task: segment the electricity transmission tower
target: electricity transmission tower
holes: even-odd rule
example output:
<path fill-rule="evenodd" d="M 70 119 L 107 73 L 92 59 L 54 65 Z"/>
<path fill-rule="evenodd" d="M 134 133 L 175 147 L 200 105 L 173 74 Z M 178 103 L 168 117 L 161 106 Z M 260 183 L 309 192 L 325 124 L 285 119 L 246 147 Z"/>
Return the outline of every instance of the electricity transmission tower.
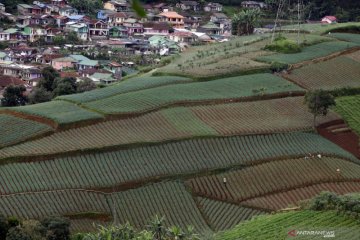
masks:
<path fill-rule="evenodd" d="M 279 20 L 287 11 L 292 9 L 290 8 L 296 4 L 296 11 L 292 11 L 292 12 L 296 12 L 297 26 L 297 43 L 300 44 L 301 23 L 304 17 L 304 5 L 303 0 L 279 0 L 275 22 L 272 32 L 271 42 L 272 44 L 275 39 L 275 37 L 278 26 L 280 25 L 280 27 L 279 31 L 281 31 L 281 24 L 279 24 Z"/>

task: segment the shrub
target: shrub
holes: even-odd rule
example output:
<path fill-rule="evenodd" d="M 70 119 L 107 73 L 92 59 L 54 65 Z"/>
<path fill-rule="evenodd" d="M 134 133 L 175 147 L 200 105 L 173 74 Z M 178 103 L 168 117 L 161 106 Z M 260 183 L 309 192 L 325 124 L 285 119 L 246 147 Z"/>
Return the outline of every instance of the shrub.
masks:
<path fill-rule="evenodd" d="M 268 50 L 277 52 L 282 53 L 290 54 L 291 53 L 297 53 L 301 52 L 301 48 L 298 44 L 293 41 L 287 39 L 283 37 L 278 37 L 273 43 L 265 46 L 265 49 Z"/>
<path fill-rule="evenodd" d="M 276 62 L 272 62 L 270 68 L 271 71 L 274 72 L 280 72 L 284 70 L 287 70 L 289 67 L 289 65 L 285 63 Z"/>

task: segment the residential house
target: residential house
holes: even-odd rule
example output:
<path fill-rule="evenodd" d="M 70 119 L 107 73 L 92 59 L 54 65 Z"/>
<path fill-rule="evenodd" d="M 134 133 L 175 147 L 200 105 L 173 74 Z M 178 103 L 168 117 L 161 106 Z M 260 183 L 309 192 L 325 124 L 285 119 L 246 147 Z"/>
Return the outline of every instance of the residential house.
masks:
<path fill-rule="evenodd" d="M 267 4 L 263 2 L 253 1 L 243 1 L 241 4 L 241 5 L 243 8 L 247 8 L 260 9 L 267 8 Z"/>
<path fill-rule="evenodd" d="M 129 36 L 130 35 L 134 35 L 143 33 L 143 23 L 140 21 L 134 18 L 129 18 L 124 21 L 123 26 L 127 28 Z"/>
<path fill-rule="evenodd" d="M 29 25 L 51 25 L 55 24 L 56 20 L 50 15 L 32 15 L 30 19 L 30 24 L 26 24 Z"/>
<path fill-rule="evenodd" d="M 9 41 L 10 39 L 10 33 L 4 31 L 0 31 L 0 41 Z"/>
<path fill-rule="evenodd" d="M 17 16 L 16 22 L 18 25 L 25 26 L 30 25 L 32 21 L 32 16 L 30 15 L 24 15 L 22 16 Z"/>
<path fill-rule="evenodd" d="M 77 61 L 73 58 L 69 57 L 60 57 L 62 58 L 58 58 L 52 59 L 51 64 L 51 65 L 54 69 L 59 70 L 59 71 L 64 69 L 65 68 L 74 68 L 75 65 Z"/>
<path fill-rule="evenodd" d="M 16 16 L 15 16 L 11 14 L 6 12 L 0 11 L 0 19 L 7 19 L 14 22 L 16 21 Z"/>
<path fill-rule="evenodd" d="M 188 10 L 197 12 L 201 10 L 199 2 L 195 1 L 180 1 L 180 3 L 178 3 L 177 2 L 176 7 L 180 8 L 184 11 L 188 11 Z"/>
<path fill-rule="evenodd" d="M 198 32 L 206 33 L 208 35 L 218 35 L 222 34 L 221 28 L 219 26 L 212 22 L 208 22 L 208 23 L 199 27 Z"/>
<path fill-rule="evenodd" d="M 179 43 L 192 43 L 196 41 L 197 37 L 190 31 L 175 31 L 169 35 L 169 39 Z"/>
<path fill-rule="evenodd" d="M 173 11 L 173 7 L 169 5 L 168 5 L 165 3 L 160 3 L 153 5 L 152 9 L 153 7 L 154 11 L 159 13 L 160 12 L 169 11 Z"/>
<path fill-rule="evenodd" d="M 63 34 L 63 30 L 59 28 L 47 27 L 45 29 L 46 33 L 45 40 L 46 42 L 51 43 L 53 42 L 53 38 L 56 36 L 61 35 Z"/>
<path fill-rule="evenodd" d="M 36 61 L 37 62 L 42 64 L 46 64 L 51 65 L 53 59 L 64 57 L 64 55 L 60 54 L 53 53 L 49 53 L 45 51 L 42 55 L 38 55 Z"/>
<path fill-rule="evenodd" d="M 44 36 L 46 36 L 46 31 L 42 26 L 36 25 L 29 25 L 25 27 L 24 26 L 24 31 L 28 36 L 29 34 L 29 41 L 32 42 L 33 42 L 39 39 Z"/>
<path fill-rule="evenodd" d="M 89 37 L 92 38 L 106 38 L 109 34 L 109 29 L 107 23 L 101 20 L 91 20 L 89 24 Z"/>
<path fill-rule="evenodd" d="M 190 16 L 185 18 L 184 19 L 184 28 L 189 30 L 193 30 L 198 28 L 200 24 L 200 20 L 198 20 L 202 18 L 198 17 Z"/>
<path fill-rule="evenodd" d="M 214 23 L 220 27 L 222 33 L 230 33 L 231 31 L 232 26 L 231 25 L 231 20 L 223 13 L 213 13 L 210 18 L 210 21 Z"/>
<path fill-rule="evenodd" d="M 109 17 L 109 15 L 116 13 L 116 11 L 104 9 L 103 10 L 99 10 L 97 13 L 97 19 L 105 21 L 108 21 Z"/>
<path fill-rule="evenodd" d="M 29 80 L 36 79 L 42 77 L 41 71 L 39 68 L 32 66 L 20 64 L 13 64 L 15 63 L 12 64 L 0 65 L 0 69 L 1 69 L 4 75 L 20 78 L 23 80 Z"/>
<path fill-rule="evenodd" d="M 32 5 L 24 4 L 18 4 L 17 7 L 17 11 L 19 15 L 25 15 L 32 14 L 33 12 L 33 7 Z M 40 14 L 40 10 L 39 13 L 36 14 Z"/>
<path fill-rule="evenodd" d="M 176 42 L 172 40 L 168 39 L 170 38 L 166 36 L 153 36 L 149 38 L 149 40 L 150 46 L 155 49 L 156 49 L 156 52 L 162 56 L 171 54 L 178 53 L 180 52 L 180 48 Z"/>
<path fill-rule="evenodd" d="M 120 12 L 125 12 L 130 11 L 130 4 L 125 0 L 120 1 L 116 1 L 112 0 L 104 3 L 104 9 Z"/>
<path fill-rule="evenodd" d="M 85 21 L 89 18 L 87 16 L 83 15 L 72 15 L 67 17 L 69 22 L 78 22 L 76 23 L 80 22 Z"/>
<path fill-rule="evenodd" d="M 323 23 L 330 24 L 335 23 L 337 22 L 337 18 L 334 16 L 325 16 L 325 17 L 321 19 L 321 23 Z"/>
<path fill-rule="evenodd" d="M 88 77 L 90 79 L 96 84 L 108 84 L 116 82 L 120 80 L 122 78 L 118 79 L 115 78 L 113 73 L 100 73 L 96 72 Z"/>
<path fill-rule="evenodd" d="M 10 28 L 10 29 L 5 30 L 1 32 L 0 33 L 0 41 L 6 41 L 17 40 L 21 40 L 22 38 L 21 34 L 18 29 L 14 28 Z"/>
<path fill-rule="evenodd" d="M 145 22 L 143 25 L 144 31 L 144 35 L 147 36 L 161 35 L 165 36 L 169 35 L 169 30 L 170 32 L 171 27 L 168 23 L 164 22 Z"/>
<path fill-rule="evenodd" d="M 65 16 L 63 16 L 57 15 L 59 16 L 54 16 L 55 22 L 56 25 L 60 28 L 62 28 L 66 26 L 66 22 L 67 23 L 69 22 L 69 18 Z"/>
<path fill-rule="evenodd" d="M 4 52 L 0 51 L 0 61 L 5 61 L 7 59 L 7 55 L 6 52 Z"/>
<path fill-rule="evenodd" d="M 128 17 L 126 13 L 124 12 L 115 12 L 117 13 L 109 14 L 107 20 L 109 24 L 109 26 L 122 26 L 125 21 Z"/>
<path fill-rule="evenodd" d="M 65 0 L 51 0 L 52 5 L 63 7 L 67 4 L 67 1 Z"/>
<path fill-rule="evenodd" d="M 166 22 L 170 24 L 173 28 L 184 28 L 184 17 L 179 14 L 176 12 L 169 11 L 165 11 L 157 15 L 158 21 L 161 22 Z"/>
<path fill-rule="evenodd" d="M 210 21 L 213 22 L 217 23 L 222 22 L 229 21 L 229 18 L 223 13 L 213 13 L 210 17 Z"/>
<path fill-rule="evenodd" d="M 10 85 L 14 85 L 18 86 L 20 85 L 24 85 L 25 82 L 20 79 L 21 78 L 15 77 L 4 75 L 0 75 L 0 97 L 2 97 L 4 90 L 4 89 Z"/>
<path fill-rule="evenodd" d="M 217 3 L 213 3 L 211 2 L 207 4 L 204 7 L 204 11 L 207 12 L 221 12 L 223 8 L 222 4 Z"/>
<path fill-rule="evenodd" d="M 79 39 L 86 41 L 88 38 L 88 33 L 89 29 L 87 24 L 83 23 L 68 22 L 65 26 L 65 32 L 76 32 L 77 35 Z"/>
<path fill-rule="evenodd" d="M 0 3 L 0 10 L 1 12 L 5 12 L 6 10 L 5 5 L 2 3 Z"/>
<path fill-rule="evenodd" d="M 78 71 L 81 71 L 90 68 L 98 68 L 99 66 L 99 65 L 98 61 L 94 60 L 91 60 L 86 57 L 82 55 L 71 55 L 68 57 L 70 57 L 76 60 L 75 66 Z"/>
<path fill-rule="evenodd" d="M 62 16 L 66 16 L 68 17 L 74 15 L 78 15 L 78 10 L 72 7 L 68 6 L 64 7 L 63 7 L 59 9 L 59 15 Z"/>
<path fill-rule="evenodd" d="M 109 29 L 109 37 L 112 38 L 128 38 L 129 34 L 128 36 L 128 29 L 124 26 L 114 26 Z"/>

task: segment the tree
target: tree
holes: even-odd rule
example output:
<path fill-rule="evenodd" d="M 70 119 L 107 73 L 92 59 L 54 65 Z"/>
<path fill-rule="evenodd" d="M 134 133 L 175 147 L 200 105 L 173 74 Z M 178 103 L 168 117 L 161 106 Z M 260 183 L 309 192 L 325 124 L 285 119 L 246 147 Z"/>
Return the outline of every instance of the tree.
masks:
<path fill-rule="evenodd" d="M 15 106 L 20 106 L 24 105 L 28 102 L 28 98 L 23 94 L 26 92 L 26 89 L 24 85 L 17 86 L 11 85 L 10 85 L 4 89 L 3 97 L 1 100 L 1 105 L 4 106 L 8 107 Z"/>
<path fill-rule="evenodd" d="M 90 79 L 87 78 L 83 80 L 78 83 L 77 84 L 77 92 L 80 93 L 88 91 L 95 89 L 96 89 L 96 84 Z"/>
<path fill-rule="evenodd" d="M 5 239 L 9 228 L 8 223 L 5 217 L 6 216 L 4 216 L 0 214 L 0 239 Z"/>
<path fill-rule="evenodd" d="M 72 77 L 69 77 L 65 78 L 59 78 L 55 79 L 55 80 L 52 87 L 53 89 L 53 95 L 54 97 L 58 96 L 71 94 L 76 93 L 76 87 L 77 87 L 76 83 L 76 79 Z"/>
<path fill-rule="evenodd" d="M 45 88 L 41 87 L 39 88 L 37 87 L 30 93 L 29 98 L 29 103 L 32 104 L 40 103 L 50 101 L 52 98 L 52 93 L 46 90 Z"/>
<path fill-rule="evenodd" d="M 320 115 L 326 116 L 328 112 L 330 107 L 336 105 L 335 98 L 329 93 L 323 90 L 314 90 L 316 91 L 311 91 L 306 93 L 305 98 L 305 103 L 308 107 L 309 111 L 314 115 L 313 124 L 314 129 L 316 129 L 316 118 L 319 114 Z"/>
<path fill-rule="evenodd" d="M 19 226 L 10 228 L 6 236 L 6 240 L 32 240 L 31 236 L 30 236 Z"/>
<path fill-rule="evenodd" d="M 255 27 L 258 23 L 259 19 L 261 15 L 261 11 L 258 9 L 245 9 L 240 12 L 239 13 L 234 15 L 232 19 L 232 31 L 234 35 L 249 35 L 253 33 Z"/>
<path fill-rule="evenodd" d="M 58 239 L 65 240 L 69 240 L 70 238 L 70 231 L 69 229 L 70 225 L 70 221 L 67 219 L 60 217 L 49 217 L 41 221 L 41 225 L 43 226 L 45 233 L 46 239 L 49 240 L 60 240 Z"/>
<path fill-rule="evenodd" d="M 65 39 L 65 43 L 69 44 L 73 44 L 73 45 L 81 43 L 81 40 L 78 38 L 77 33 L 72 31 L 73 32 L 69 32 L 66 36 Z"/>
<path fill-rule="evenodd" d="M 102 8 L 102 4 L 103 5 L 101 0 L 72 0 L 68 1 L 71 6 L 79 10 L 81 13 L 90 14 L 96 13 L 96 11 Z"/>
<path fill-rule="evenodd" d="M 49 66 L 47 67 L 45 67 L 41 72 L 43 77 L 39 82 L 37 86 L 39 87 L 37 88 L 43 88 L 47 91 L 53 91 L 53 86 L 55 79 L 59 77 L 60 75 L 53 67 Z"/>

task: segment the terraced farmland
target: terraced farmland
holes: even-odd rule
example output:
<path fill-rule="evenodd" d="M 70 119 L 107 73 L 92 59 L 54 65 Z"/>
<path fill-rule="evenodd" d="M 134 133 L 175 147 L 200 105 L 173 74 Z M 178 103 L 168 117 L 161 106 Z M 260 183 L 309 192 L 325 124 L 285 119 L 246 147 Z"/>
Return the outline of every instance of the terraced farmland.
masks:
<path fill-rule="evenodd" d="M 326 42 L 307 47 L 303 48 L 301 53 L 289 54 L 276 54 L 265 56 L 259 57 L 257 60 L 268 62 L 277 62 L 289 64 L 293 64 L 302 62 L 318 58 L 327 56 L 337 52 L 356 47 L 360 47 L 360 44 L 353 43 L 349 42 L 337 41 L 332 42 Z"/>
<path fill-rule="evenodd" d="M 330 36 L 339 40 L 344 41 L 351 42 L 355 43 L 360 44 L 360 34 L 343 33 L 331 33 L 331 35 Z"/>
<path fill-rule="evenodd" d="M 313 115 L 308 112 L 301 96 L 294 98 L 278 99 L 263 101 L 249 102 L 218 105 L 212 106 L 201 106 L 191 107 L 188 109 L 194 113 L 188 118 L 182 115 L 181 120 L 178 116 L 185 113 L 182 108 L 176 108 L 169 110 L 172 114 L 167 114 L 167 110 L 160 111 L 129 119 L 109 121 L 85 127 L 73 129 L 56 133 L 50 136 L 9 147 L 0 149 L 0 158 L 27 157 L 39 155 L 51 155 L 69 152 L 102 149 L 116 146 L 129 144 L 162 142 L 170 140 L 177 140 L 195 137 L 208 136 L 212 134 L 216 131 L 216 136 L 226 136 L 283 132 L 307 130 L 312 130 Z M 318 123 L 321 123 L 338 119 L 337 115 L 331 113 L 324 118 L 319 118 Z M 200 121 L 204 127 L 198 129 L 195 133 L 190 125 L 194 121 Z M 198 119 L 189 121 L 194 117 L 195 115 Z"/>
<path fill-rule="evenodd" d="M 270 162 L 222 174 L 205 176 L 192 179 L 187 181 L 187 185 L 191 188 L 194 194 L 205 197 L 223 201 L 238 203 L 242 201 L 274 193 L 301 187 L 305 187 L 317 183 L 356 180 L 360 180 L 360 165 L 335 158 L 321 157 L 321 159 L 317 158 L 303 159 L 305 158 Z M 223 184 L 223 178 L 227 178 L 227 183 Z M 336 171 L 341 167 L 341 172 Z"/>
<path fill-rule="evenodd" d="M 1 135 L 0 140 L 0 148 L 8 145 L 17 143 L 34 137 L 39 136 L 52 131 L 52 128 L 48 125 L 33 121 L 16 117 L 10 115 L 4 114 L 0 114 L 0 131 Z"/>
<path fill-rule="evenodd" d="M 54 121 L 58 125 L 64 125 L 78 122 L 82 122 L 92 120 L 98 120 L 104 118 L 101 114 L 91 111 L 86 110 L 74 104 L 68 102 L 62 101 L 51 101 L 48 102 L 37 104 L 18 107 L 9 108 L 9 111 L 27 115 L 27 114 L 36 116 L 40 117 Z"/>
<path fill-rule="evenodd" d="M 316 89 L 333 90 L 338 88 L 351 87 L 360 87 L 360 63 L 345 56 L 341 56 L 324 62 L 320 62 L 315 64 L 311 64 L 298 69 L 293 70 L 291 74 L 284 76 L 288 79 L 307 89 L 312 90 Z"/>
<path fill-rule="evenodd" d="M 193 47 L 184 52 L 171 63 L 157 70 L 156 73 L 175 75 L 190 76 L 193 78 L 204 79 L 232 75 L 256 69 L 269 69 L 269 64 L 254 61 L 253 58 L 260 56 L 267 53 L 260 49 L 265 46 L 270 35 L 269 34 L 261 36 L 257 35 L 251 36 L 245 36 L 240 38 L 236 38 L 225 43 L 209 44 L 202 46 Z"/>
<path fill-rule="evenodd" d="M 196 139 L 152 146 L 146 146 L 103 153 L 85 154 L 79 156 L 56 158 L 52 160 L 11 164 L 0 167 L 0 194 L 6 194 L 37 191 L 44 191 L 64 189 L 89 189 L 110 188 L 116 186 L 145 181 L 162 177 L 191 174 L 226 168 L 233 166 L 247 166 L 286 157 L 301 157 L 308 153 L 339 157 L 359 163 L 359 161 L 353 156 L 329 141 L 317 135 L 309 133 L 291 133 L 287 134 L 279 134 L 255 136 L 241 136 L 222 138 Z"/>
<path fill-rule="evenodd" d="M 194 226 L 196 230 L 202 232 L 211 231 L 202 216 L 190 194 L 186 190 L 182 184 L 175 182 L 166 182 L 151 185 L 132 190 L 111 194 L 113 195 L 108 197 L 108 200 L 117 202 L 115 208 L 117 220 L 121 223 L 125 223 L 128 222 L 137 227 L 144 227 L 152 220 L 155 215 L 161 216 L 165 216 L 167 226 L 177 225 L 184 229 L 189 225 Z"/>
<path fill-rule="evenodd" d="M 60 100 L 67 100 L 73 102 L 79 103 L 83 103 L 97 100 L 109 97 L 116 95 L 144 89 L 152 88 L 166 85 L 191 82 L 192 80 L 188 78 L 173 76 L 160 76 L 158 77 L 138 77 L 129 79 L 109 87 L 97 89 L 89 92 L 84 92 L 84 93 L 60 96 L 55 99 Z"/>
<path fill-rule="evenodd" d="M 7 216 L 16 216 L 20 218 L 41 218 L 56 215 L 63 215 L 79 213 L 87 213 L 92 212 L 105 213 L 109 213 L 109 208 L 104 194 L 95 192 L 74 190 L 64 190 L 62 191 L 58 191 L 20 194 L 4 195 L 0 195 L 0 212 Z"/>
<path fill-rule="evenodd" d="M 159 108 L 178 104 L 182 104 L 211 101 L 227 101 L 230 99 L 246 99 L 261 94 L 263 95 L 282 94 L 286 95 L 290 92 L 302 93 L 303 89 L 276 76 L 269 74 L 258 74 L 256 75 L 242 76 L 215 80 L 213 81 L 182 84 L 172 85 L 148 89 L 114 96 L 85 104 L 86 107 L 107 114 L 125 114 L 140 113 Z"/>
<path fill-rule="evenodd" d="M 302 210 L 304 211 L 297 211 L 282 213 L 271 215 L 260 216 L 251 221 L 245 222 L 228 231 L 217 234 L 215 240 L 230 240 L 239 239 L 250 240 L 254 239 L 261 240 L 272 240 L 285 239 L 289 238 L 288 232 L 293 230 L 298 231 L 325 231 L 335 231 L 335 239 L 342 239 L 357 240 L 360 233 L 360 228 L 357 220 L 346 216 L 339 215 L 334 211 L 328 211 L 324 212 L 318 211 Z M 304 236 L 299 235 L 295 238 L 302 239 L 309 239 L 309 236 Z M 324 237 L 322 236 L 310 236 L 313 239 L 321 239 Z"/>
<path fill-rule="evenodd" d="M 336 101 L 336 105 L 335 109 L 345 120 L 350 127 L 358 134 L 360 134 L 360 95 L 356 95 L 356 96 L 345 97 L 337 98 Z"/>
<path fill-rule="evenodd" d="M 257 215 L 266 214 L 266 212 L 244 207 L 236 205 L 204 198 L 198 198 L 198 205 L 201 211 L 204 216 L 208 221 L 210 225 L 216 232 L 232 228 L 233 227 L 241 222 L 248 220 Z"/>
<path fill-rule="evenodd" d="M 334 192 L 340 194 L 345 194 L 357 192 L 360 192 L 360 182 L 336 182 L 332 183 L 327 183 L 317 184 L 306 187 L 288 191 L 279 193 L 271 194 L 267 196 L 257 198 L 242 202 L 241 204 L 244 205 L 256 208 L 260 208 L 272 210 L 277 210 L 282 209 L 293 206 L 298 206 L 300 201 L 307 199 L 311 199 L 320 193 L 324 191 Z"/>

